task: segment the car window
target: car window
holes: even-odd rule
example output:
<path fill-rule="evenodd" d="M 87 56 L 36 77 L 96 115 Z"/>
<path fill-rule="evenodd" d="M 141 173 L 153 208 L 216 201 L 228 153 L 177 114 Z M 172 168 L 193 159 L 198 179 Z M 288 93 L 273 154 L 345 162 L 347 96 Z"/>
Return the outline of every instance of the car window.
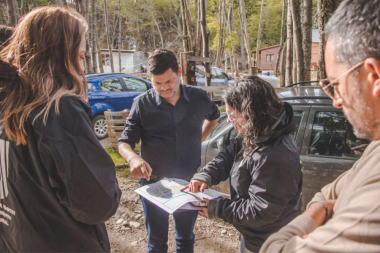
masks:
<path fill-rule="evenodd" d="M 299 129 L 299 126 L 302 119 L 304 113 L 302 112 L 304 111 L 299 111 L 295 110 L 294 112 L 294 116 L 296 123 L 296 131 L 294 133 L 294 140 L 296 140 Z"/>
<path fill-rule="evenodd" d="M 216 76 L 218 75 L 217 70 L 216 72 L 215 68 L 211 68 L 212 79 L 218 78 Z"/>
<path fill-rule="evenodd" d="M 129 78 L 123 77 L 123 79 L 128 89 L 128 90 L 133 91 L 145 91 L 147 90 L 147 86 L 145 82 L 141 80 L 139 80 L 135 78 L 127 77 Z"/>
<path fill-rule="evenodd" d="M 313 125 L 310 145 L 309 146 L 309 154 L 312 155 L 331 156 L 338 157 L 352 157 L 359 158 L 363 152 L 369 141 L 359 139 L 354 135 L 352 126 L 349 123 L 342 112 L 316 112 Z"/>
<path fill-rule="evenodd" d="M 108 79 L 101 81 L 100 85 L 100 89 L 101 91 L 116 92 L 121 92 L 122 90 L 122 86 L 119 79 L 118 78 L 114 78 L 112 79 Z"/>
<path fill-rule="evenodd" d="M 216 72 L 215 78 L 220 79 L 226 79 L 227 77 L 227 75 L 225 73 L 218 69 L 214 69 Z"/>
<path fill-rule="evenodd" d="M 224 130 L 227 125 L 228 125 L 227 121 L 227 117 L 225 116 L 223 117 L 221 117 L 218 123 L 215 127 L 214 129 L 207 138 L 208 139 L 212 138 L 212 137 L 217 135 L 220 131 Z"/>

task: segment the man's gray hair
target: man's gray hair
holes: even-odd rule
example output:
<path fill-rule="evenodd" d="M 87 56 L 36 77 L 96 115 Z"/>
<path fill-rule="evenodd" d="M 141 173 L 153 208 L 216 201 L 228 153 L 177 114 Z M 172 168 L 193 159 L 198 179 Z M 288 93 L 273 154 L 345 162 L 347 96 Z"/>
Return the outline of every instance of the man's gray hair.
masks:
<path fill-rule="evenodd" d="M 336 61 L 348 65 L 349 67 L 370 57 L 380 60 L 380 14 L 379 10 L 380 6 L 380 0 L 344 0 L 329 20 L 325 28 L 325 40 L 333 39 L 336 47 L 335 51 L 336 55 Z"/>

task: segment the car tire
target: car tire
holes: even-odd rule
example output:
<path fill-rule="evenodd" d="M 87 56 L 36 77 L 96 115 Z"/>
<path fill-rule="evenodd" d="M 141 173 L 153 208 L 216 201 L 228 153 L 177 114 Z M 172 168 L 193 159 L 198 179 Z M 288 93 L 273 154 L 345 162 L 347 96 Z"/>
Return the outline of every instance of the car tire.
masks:
<path fill-rule="evenodd" d="M 103 115 L 96 115 L 92 120 L 92 128 L 96 136 L 99 140 L 106 138 L 108 135 L 106 123 L 105 116 Z"/>

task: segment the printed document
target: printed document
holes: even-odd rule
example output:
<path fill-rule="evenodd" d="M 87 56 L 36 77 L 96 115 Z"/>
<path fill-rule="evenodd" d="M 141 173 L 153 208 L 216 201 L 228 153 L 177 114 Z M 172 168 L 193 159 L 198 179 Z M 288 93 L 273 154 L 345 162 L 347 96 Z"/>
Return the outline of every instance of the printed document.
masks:
<path fill-rule="evenodd" d="M 175 211 L 179 209 L 188 210 L 200 210 L 200 208 L 189 204 L 192 202 L 197 202 L 202 201 L 203 198 L 212 199 L 220 197 L 229 197 L 229 195 L 210 189 L 205 189 L 205 191 L 201 193 L 189 193 L 188 191 L 182 192 L 180 190 L 190 183 L 186 181 L 181 179 L 165 178 L 153 184 L 144 186 L 134 191 L 143 197 L 155 204 L 164 210 L 171 214 Z"/>

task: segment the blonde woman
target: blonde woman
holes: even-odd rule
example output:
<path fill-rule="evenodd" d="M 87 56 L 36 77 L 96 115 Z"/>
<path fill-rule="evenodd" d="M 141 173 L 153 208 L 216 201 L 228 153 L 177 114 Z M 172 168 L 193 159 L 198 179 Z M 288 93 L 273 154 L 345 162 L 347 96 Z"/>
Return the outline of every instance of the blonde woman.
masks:
<path fill-rule="evenodd" d="M 90 119 L 91 109 L 81 98 L 88 92 L 84 76 L 83 59 L 85 52 L 85 43 L 84 36 L 87 26 L 82 16 L 73 10 L 57 7 L 45 7 L 36 9 L 24 16 L 16 27 L 9 44 L 0 52 L 0 96 L 1 124 L 0 147 L 0 250 L 8 252 L 110 252 L 110 246 L 104 222 L 116 212 L 121 194 L 115 175 L 114 163 L 101 146 L 91 129 Z"/>

